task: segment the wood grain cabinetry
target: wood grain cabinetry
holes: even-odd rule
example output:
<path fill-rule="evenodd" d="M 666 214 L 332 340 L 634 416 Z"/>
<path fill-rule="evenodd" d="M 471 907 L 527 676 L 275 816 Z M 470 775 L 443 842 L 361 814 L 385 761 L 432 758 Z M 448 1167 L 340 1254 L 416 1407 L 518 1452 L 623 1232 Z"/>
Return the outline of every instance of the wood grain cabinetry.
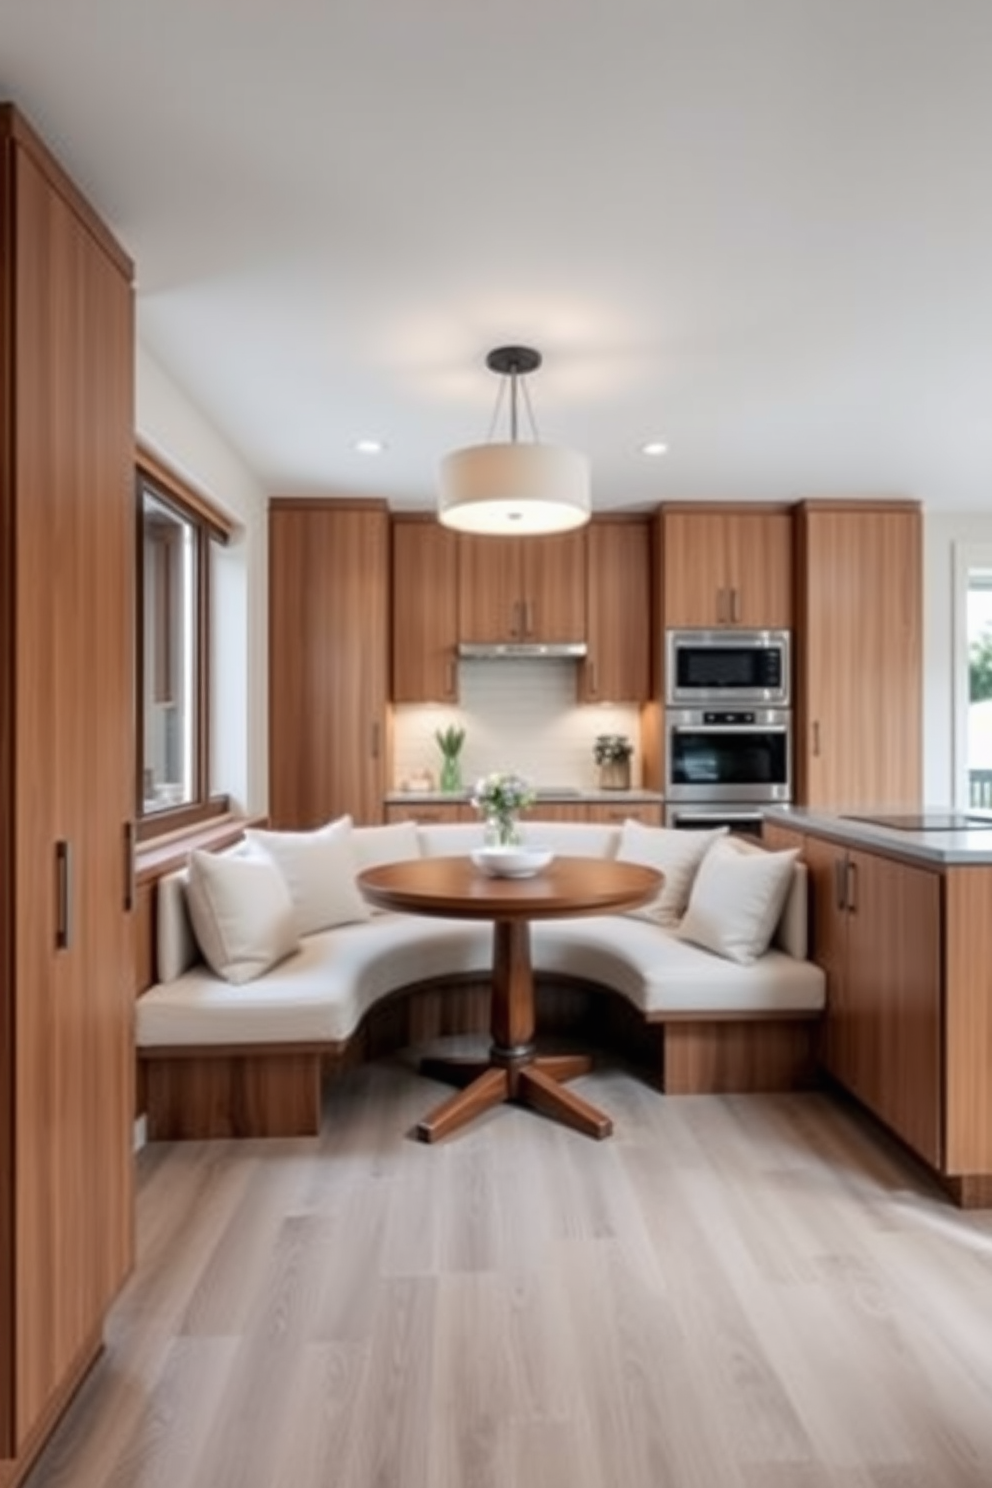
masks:
<path fill-rule="evenodd" d="M 16 1483 L 100 1346 L 103 1317 L 133 1263 L 133 1118 L 131 846 L 134 803 L 133 665 L 135 533 L 134 522 L 133 302 L 130 261 L 16 112 L 0 105 L 0 338 L 4 413 L 0 423 L 0 1150 L 0 1484 Z"/>
<path fill-rule="evenodd" d="M 478 814 L 469 803 L 463 801 L 448 803 L 428 802 L 422 803 L 388 803 L 385 808 L 385 819 L 387 823 L 412 822 L 427 825 L 436 825 L 478 820 Z"/>
<path fill-rule="evenodd" d="M 811 955 L 827 976 L 827 1003 L 820 1054 L 825 1069 L 936 1170 L 943 1167 L 943 1111 L 947 1087 L 942 1046 L 943 971 L 942 883 L 939 871 L 807 834 L 796 834 L 773 823 L 765 825 L 763 840 L 774 850 L 797 846 L 810 871 Z"/>
<path fill-rule="evenodd" d="M 587 656 L 579 671 L 579 702 L 590 703 L 613 701 L 647 701 L 652 695 L 653 624 L 651 576 L 651 527 L 645 519 L 596 519 L 587 530 L 586 630 Z"/>
<path fill-rule="evenodd" d="M 909 503 L 802 503 L 796 514 L 797 621 L 795 656 L 796 698 L 794 749 L 797 800 L 809 806 L 916 805 L 922 792 L 922 522 L 919 507 Z"/>
<path fill-rule="evenodd" d="M 722 626 L 746 628 L 789 628 L 793 625 L 792 516 L 788 509 L 664 507 L 661 517 L 663 615 L 665 628 L 710 628 Z"/>
<path fill-rule="evenodd" d="M 385 504 L 372 501 L 273 500 L 270 507 L 269 544 L 270 586 L 270 819 L 275 828 L 309 829 L 347 812 L 358 822 L 380 822 L 385 781 L 389 524 Z"/>
<path fill-rule="evenodd" d="M 522 815 L 525 821 L 566 821 L 620 823 L 631 818 L 648 825 L 661 825 L 663 809 L 661 802 L 597 802 L 578 799 L 573 801 L 537 802 Z M 436 824 L 480 820 L 478 812 L 466 801 L 447 803 L 433 801 L 424 803 L 390 802 L 385 806 L 385 817 L 388 822 L 413 821 L 426 824 Z"/>
<path fill-rule="evenodd" d="M 586 530 L 580 530 L 543 537 L 509 538 L 459 534 L 459 587 L 458 632 L 460 641 L 471 643 L 516 642 L 572 642 L 586 639 Z"/>
<path fill-rule="evenodd" d="M 938 1167 L 941 1160 L 941 977 L 940 874 L 915 865 L 810 839 L 806 855 L 813 883 L 814 953 L 828 977 L 828 1005 L 822 1053 L 824 1067 L 860 1099 L 925 1160 Z"/>
<path fill-rule="evenodd" d="M 392 701 L 400 703 L 458 701 L 458 535 L 431 517 L 395 517 L 392 522 Z"/>
<path fill-rule="evenodd" d="M 590 802 L 586 809 L 587 814 L 586 819 L 590 821 L 611 824 L 621 824 L 628 820 L 634 820 L 646 825 L 661 826 L 663 819 L 663 806 L 661 802 L 640 802 L 626 803 Z"/>

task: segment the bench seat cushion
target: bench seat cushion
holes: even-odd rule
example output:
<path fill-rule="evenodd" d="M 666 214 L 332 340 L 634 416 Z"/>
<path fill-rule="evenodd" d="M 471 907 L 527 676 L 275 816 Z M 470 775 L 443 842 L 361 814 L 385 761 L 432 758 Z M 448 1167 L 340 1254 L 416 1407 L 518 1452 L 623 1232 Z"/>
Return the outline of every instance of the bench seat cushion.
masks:
<path fill-rule="evenodd" d="M 580 978 L 617 990 L 646 1016 L 670 1013 L 731 1015 L 818 1012 L 825 1006 L 826 979 L 823 971 L 811 962 L 799 960 L 781 950 L 771 949 L 754 964 L 742 965 L 681 940 L 675 935 L 629 915 L 602 916 L 545 922 L 532 926 L 532 960 L 539 970 Z"/>
<path fill-rule="evenodd" d="M 137 1040 L 139 1048 L 282 1043 L 337 1043 L 354 1033 L 368 1009 L 383 996 L 411 984 L 457 974 L 486 975 L 492 966 L 492 933 L 489 924 L 390 914 L 305 937 L 298 951 L 261 979 L 236 988 L 218 979 L 201 963 L 172 982 L 153 987 L 137 1004 Z M 825 1005 L 825 976 L 818 967 L 773 949 L 753 965 L 738 965 L 634 917 L 618 915 L 537 923 L 532 926 L 532 959 L 535 970 L 583 980 L 618 991 L 645 1015 L 815 1013 Z"/>
<path fill-rule="evenodd" d="M 171 982 L 158 984 L 138 999 L 136 1037 L 139 1048 L 282 1043 L 337 1043 L 353 1035 L 370 1006 L 394 990 L 417 982 L 457 974 L 484 974 L 492 965 L 492 930 L 488 924 L 385 914 L 364 923 L 338 927 L 303 938 L 300 949 L 259 980 L 236 988 L 214 976 L 201 962 Z"/>

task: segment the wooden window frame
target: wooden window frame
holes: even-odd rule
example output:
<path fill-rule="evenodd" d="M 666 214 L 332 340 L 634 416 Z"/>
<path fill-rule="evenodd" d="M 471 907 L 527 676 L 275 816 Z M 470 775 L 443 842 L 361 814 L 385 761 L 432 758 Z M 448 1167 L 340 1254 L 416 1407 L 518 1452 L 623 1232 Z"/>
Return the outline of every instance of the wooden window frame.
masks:
<path fill-rule="evenodd" d="M 137 547 L 135 613 L 137 632 L 135 698 L 136 781 L 135 804 L 137 841 L 142 842 L 194 828 L 229 812 L 228 796 L 210 796 L 211 613 L 210 542 L 226 543 L 235 528 L 227 517 L 152 454 L 139 448 L 136 454 Z M 143 778 L 144 764 L 144 598 L 144 496 L 146 491 L 194 527 L 198 535 L 196 567 L 196 638 L 194 652 L 196 726 L 195 730 L 194 799 L 175 807 L 166 807 L 151 813 L 145 811 Z"/>

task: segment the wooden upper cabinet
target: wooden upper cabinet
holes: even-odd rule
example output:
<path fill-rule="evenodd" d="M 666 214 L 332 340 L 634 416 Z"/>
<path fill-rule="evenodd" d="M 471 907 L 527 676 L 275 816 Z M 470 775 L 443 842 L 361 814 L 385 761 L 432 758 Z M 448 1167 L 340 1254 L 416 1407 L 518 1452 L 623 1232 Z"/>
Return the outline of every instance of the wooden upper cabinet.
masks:
<path fill-rule="evenodd" d="M 386 718 L 389 582 L 389 521 L 385 503 L 329 500 L 274 500 L 270 506 L 269 530 L 270 606 L 270 817 L 275 828 L 311 829 L 347 812 L 359 823 L 381 822 L 386 769 Z"/>
<path fill-rule="evenodd" d="M 595 519 L 587 530 L 587 657 L 579 672 L 579 701 L 590 703 L 613 701 L 645 701 L 652 696 L 651 674 L 653 621 L 651 603 L 651 529 L 648 519 Z"/>
<path fill-rule="evenodd" d="M 572 642 L 586 639 L 586 529 L 571 532 L 543 537 L 509 538 L 459 534 L 459 588 L 458 621 L 459 640 L 471 643 L 516 642 Z"/>
<path fill-rule="evenodd" d="M 458 534 L 428 517 L 394 517 L 392 524 L 392 695 L 393 702 L 458 702 L 457 642 L 458 638 Z"/>
<path fill-rule="evenodd" d="M 922 788 L 922 521 L 919 507 L 911 503 L 809 503 L 802 504 L 796 516 L 797 616 L 796 640 L 795 799 L 805 804 L 833 807 L 919 805 Z"/>
<path fill-rule="evenodd" d="M 722 626 L 752 629 L 791 628 L 793 621 L 792 515 L 788 510 L 665 508 L 662 513 L 663 613 L 666 628 L 712 628 Z"/>

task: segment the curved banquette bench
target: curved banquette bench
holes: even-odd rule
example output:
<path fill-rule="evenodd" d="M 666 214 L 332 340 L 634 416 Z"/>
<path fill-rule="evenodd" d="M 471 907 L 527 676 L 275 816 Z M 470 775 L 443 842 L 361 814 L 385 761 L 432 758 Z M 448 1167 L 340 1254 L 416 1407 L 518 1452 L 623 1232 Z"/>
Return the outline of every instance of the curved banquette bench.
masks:
<path fill-rule="evenodd" d="M 489 924 L 377 912 L 362 899 L 354 879 L 363 868 L 408 857 L 467 853 L 482 840 L 476 823 L 353 827 L 346 817 L 315 833 L 255 833 L 221 856 L 198 855 L 157 884 L 157 981 L 136 1003 L 136 1030 L 150 1140 L 213 1136 L 306 1134 L 320 1129 L 322 1076 L 336 1067 L 442 1034 L 487 1031 L 492 934 Z M 813 1035 L 825 1001 L 825 976 L 807 958 L 807 870 L 789 854 L 767 854 L 715 833 L 687 833 L 646 826 L 535 822 L 527 828 L 531 841 L 571 856 L 618 856 L 660 867 L 666 878 L 660 901 L 634 913 L 535 923 L 531 933 L 540 1025 L 581 1017 L 583 1035 L 614 1042 L 619 1030 L 646 1050 L 654 1080 L 667 1092 L 790 1088 L 809 1079 Z M 768 925 L 749 956 L 720 942 L 725 923 L 740 919 L 740 901 L 755 896 L 749 880 L 774 867 L 781 889 L 756 894 Z M 225 966 L 224 928 L 247 938 Z"/>

